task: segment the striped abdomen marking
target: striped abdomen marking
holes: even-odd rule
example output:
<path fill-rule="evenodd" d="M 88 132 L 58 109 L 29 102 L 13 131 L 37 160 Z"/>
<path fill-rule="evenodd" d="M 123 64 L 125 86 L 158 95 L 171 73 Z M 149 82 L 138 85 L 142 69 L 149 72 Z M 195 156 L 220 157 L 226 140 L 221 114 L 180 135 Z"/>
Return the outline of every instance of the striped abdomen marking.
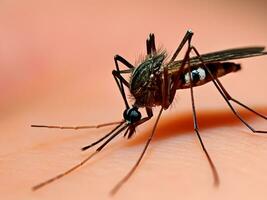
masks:
<path fill-rule="evenodd" d="M 190 80 L 189 73 L 191 76 L 191 78 L 193 87 L 202 85 L 212 80 L 212 79 L 207 69 L 203 68 L 203 65 L 196 65 L 191 68 L 191 72 L 185 71 L 181 77 L 182 86 L 181 84 L 178 89 L 190 88 Z M 240 64 L 238 64 L 231 62 L 226 62 L 222 63 L 219 62 L 215 63 L 206 63 L 207 68 L 208 68 L 214 77 L 220 77 L 225 75 L 231 72 L 235 72 L 241 69 L 241 68 Z"/>

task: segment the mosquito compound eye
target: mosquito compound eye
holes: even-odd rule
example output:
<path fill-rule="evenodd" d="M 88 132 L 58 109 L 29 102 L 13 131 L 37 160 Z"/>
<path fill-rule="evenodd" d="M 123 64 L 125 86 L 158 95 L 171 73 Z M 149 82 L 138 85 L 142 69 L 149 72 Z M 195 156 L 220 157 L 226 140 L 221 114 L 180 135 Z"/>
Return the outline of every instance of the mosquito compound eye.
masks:
<path fill-rule="evenodd" d="M 138 110 L 137 108 L 133 107 L 134 108 L 127 109 L 124 111 L 123 116 L 126 121 L 130 123 L 134 123 L 140 120 L 141 118 L 141 114 Z"/>

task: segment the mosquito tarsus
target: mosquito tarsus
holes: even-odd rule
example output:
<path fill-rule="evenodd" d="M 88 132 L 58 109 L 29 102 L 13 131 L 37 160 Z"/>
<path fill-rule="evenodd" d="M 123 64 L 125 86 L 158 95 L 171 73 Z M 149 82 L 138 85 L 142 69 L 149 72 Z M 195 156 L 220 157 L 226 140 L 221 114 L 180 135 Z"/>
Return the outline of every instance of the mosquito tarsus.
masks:
<path fill-rule="evenodd" d="M 215 166 L 206 148 L 200 135 L 194 99 L 194 93 L 193 88 L 204 84 L 211 81 L 224 99 L 231 110 L 238 119 L 254 133 L 267 133 L 267 131 L 256 130 L 244 120 L 240 114 L 235 109 L 231 103 L 235 103 L 264 119 L 267 120 L 267 117 L 255 111 L 231 96 L 224 87 L 218 78 L 228 73 L 238 71 L 241 65 L 231 62 L 221 62 L 236 59 L 265 55 L 264 47 L 254 47 L 230 49 L 201 55 L 195 47 L 191 43 L 193 32 L 188 30 L 170 60 L 166 62 L 166 52 L 156 50 L 154 34 L 150 34 L 146 42 L 146 48 L 147 54 L 144 60 L 138 66 L 134 66 L 121 56 L 115 55 L 114 60 L 116 69 L 112 71 L 113 76 L 121 94 L 125 107 L 123 114 L 123 120 L 114 122 L 90 126 L 60 126 L 32 125 L 32 127 L 37 127 L 67 129 L 99 128 L 107 126 L 116 125 L 111 131 L 101 138 L 93 143 L 82 148 L 83 151 L 103 142 L 96 150 L 81 162 L 64 172 L 33 187 L 34 191 L 68 174 L 84 164 L 103 149 L 107 144 L 122 132 L 124 137 L 130 138 L 134 135 L 136 127 L 144 123 L 153 117 L 152 107 L 160 106 L 160 110 L 158 114 L 152 130 L 136 163 L 121 181 L 110 191 L 113 196 L 131 176 L 139 165 L 155 133 L 157 125 L 163 111 L 169 108 L 174 99 L 177 90 L 182 89 L 189 88 L 191 97 L 194 129 L 201 146 L 206 156 L 212 171 L 215 186 L 219 184 L 219 177 Z M 124 88 L 128 88 L 135 101 L 133 105 L 129 105 Z M 177 57 L 183 48 L 186 48 L 186 52 L 182 60 L 176 61 Z M 146 112 L 147 116 L 143 117 L 138 108 L 144 108 Z M 130 81 L 128 81 L 122 76 L 125 74 L 130 74 Z M 120 69 L 119 63 L 124 65 L 127 69 Z M 191 52 L 195 53 L 196 57 L 190 57 Z"/>

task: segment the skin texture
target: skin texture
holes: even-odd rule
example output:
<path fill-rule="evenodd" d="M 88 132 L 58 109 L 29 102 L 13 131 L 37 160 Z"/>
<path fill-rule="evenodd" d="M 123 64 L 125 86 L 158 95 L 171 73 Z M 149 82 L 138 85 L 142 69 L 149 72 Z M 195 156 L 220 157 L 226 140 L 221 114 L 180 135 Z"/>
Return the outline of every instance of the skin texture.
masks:
<path fill-rule="evenodd" d="M 129 140 L 119 137 L 102 152 L 83 167 L 71 174 L 36 192 L 31 191 L 32 186 L 58 174 L 84 159 L 91 151 L 81 152 L 80 148 L 91 143 L 109 131 L 112 127 L 108 128 L 75 131 L 31 128 L 30 124 L 67 125 L 88 125 L 121 120 L 124 104 L 111 74 L 114 67 L 113 56 L 118 53 L 133 64 L 145 53 L 145 41 L 150 31 L 155 33 L 157 45 L 166 48 L 168 52 L 174 52 L 187 29 L 191 28 L 194 32 L 192 43 L 202 53 L 236 47 L 258 45 L 267 45 L 266 30 L 266 14 L 264 1 L 237 1 L 233 3 L 218 0 L 213 3 L 206 1 L 135 1 L 131 3 L 117 1 L 108 3 L 104 1 L 16 1 L 1 1 L 0 14 L 0 85 L 1 91 L 0 108 L 1 112 L 0 143 L 1 147 L 0 162 L 0 199 L 109 199 L 109 191 L 128 171 L 137 159 L 152 128 L 155 117 L 143 126 L 139 127 L 134 138 Z M 201 136 L 217 168 L 220 178 L 220 185 L 214 188 L 211 171 L 193 130 L 192 116 L 189 90 L 178 91 L 175 101 L 168 111 L 164 111 L 153 140 L 142 163 L 133 176 L 118 193 L 115 199 L 265 199 L 267 180 L 267 137 L 259 134 L 253 135 L 231 112 L 213 85 L 211 83 L 194 89 L 195 100 Z M 221 81 L 232 96 L 267 116 L 266 91 L 267 56 L 236 61 L 242 65 L 242 70 L 223 77 Z M 236 106 L 244 117 L 255 129 L 267 130 L 267 122 Z M 158 114 L 158 108 L 153 112 Z"/>

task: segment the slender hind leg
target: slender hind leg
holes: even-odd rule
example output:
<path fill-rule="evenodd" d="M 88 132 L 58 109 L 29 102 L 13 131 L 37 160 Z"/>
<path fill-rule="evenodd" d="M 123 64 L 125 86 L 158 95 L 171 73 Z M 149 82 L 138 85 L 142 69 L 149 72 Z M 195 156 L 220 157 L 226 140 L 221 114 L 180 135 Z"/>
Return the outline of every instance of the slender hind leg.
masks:
<path fill-rule="evenodd" d="M 187 42 L 188 42 L 188 47 L 180 68 L 180 70 L 176 75 L 174 80 L 174 78 L 171 80 L 170 79 L 166 80 L 165 84 L 169 85 L 169 81 L 173 81 L 172 82 L 172 87 L 168 90 L 170 90 L 170 103 L 172 102 L 175 95 L 176 89 L 180 87 L 178 86 L 181 84 L 180 80 L 180 76 L 187 62 L 189 68 L 189 72 L 191 71 L 190 62 L 190 52 L 192 51 L 191 44 L 191 39 L 193 34 L 192 32 L 188 32 L 189 35 L 186 35 L 184 40 Z M 202 148 L 206 156 L 212 171 L 214 179 L 214 184 L 217 185 L 218 185 L 219 181 L 219 177 L 215 166 L 212 161 L 212 160 L 207 151 L 200 135 L 198 125 L 196 114 L 194 99 L 193 89 L 192 82 L 192 78 L 190 75 L 190 88 L 192 105 L 193 115 L 194 129 Z M 180 48 L 176 49 L 179 50 Z"/>
<path fill-rule="evenodd" d="M 216 81 L 229 101 L 232 101 L 239 105 L 255 114 L 264 119 L 267 120 L 267 117 L 261 114 L 247 106 L 231 96 L 226 90 L 218 78 L 215 77 Z"/>
<path fill-rule="evenodd" d="M 253 132 L 256 133 L 267 133 L 267 131 L 257 130 L 256 130 L 243 119 L 239 113 L 235 110 L 230 101 L 232 101 L 243 107 L 257 115 L 265 119 L 267 119 L 266 116 L 261 115 L 263 114 L 260 114 L 247 106 L 235 99 L 230 96 L 221 83 L 217 78 L 215 78 L 207 67 L 201 56 L 195 47 L 191 47 L 196 54 L 199 59 L 202 63 L 205 68 L 208 72 L 212 79 L 212 81 L 224 99 L 230 108 L 231 110 L 239 120 Z"/>
<path fill-rule="evenodd" d="M 199 130 L 197 118 L 195 105 L 193 89 L 192 83 L 193 84 L 191 73 L 189 76 L 190 86 L 190 91 L 192 106 L 193 117 L 194 129 L 196 134 L 198 138 L 202 148 L 206 156 L 212 170 L 213 175 L 214 179 L 214 184 L 216 187 L 219 183 L 219 177 L 215 166 L 205 147 L 202 139 L 200 135 Z M 191 72 L 190 60 L 188 57 L 188 64 L 189 72 Z M 190 49 L 191 51 L 191 48 Z"/>

